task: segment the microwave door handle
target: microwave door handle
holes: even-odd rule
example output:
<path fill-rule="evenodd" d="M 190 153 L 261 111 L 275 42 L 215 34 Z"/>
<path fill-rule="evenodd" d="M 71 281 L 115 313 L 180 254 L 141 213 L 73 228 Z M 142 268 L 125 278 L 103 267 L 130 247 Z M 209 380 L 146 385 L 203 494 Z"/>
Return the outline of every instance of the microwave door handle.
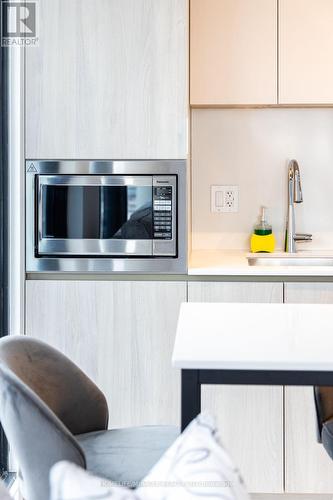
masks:
<path fill-rule="evenodd" d="M 37 209 L 38 211 L 36 219 L 38 220 L 38 225 L 37 232 L 38 236 L 37 240 L 38 250 L 43 237 L 43 198 L 44 200 L 43 191 L 43 184 L 39 182 L 39 178 L 38 180 L 38 200 Z"/>
<path fill-rule="evenodd" d="M 100 202 L 99 213 L 99 217 L 100 221 L 99 222 L 99 235 L 100 239 L 102 239 L 104 235 L 104 224 L 105 208 L 104 191 L 103 187 L 101 187 Z"/>

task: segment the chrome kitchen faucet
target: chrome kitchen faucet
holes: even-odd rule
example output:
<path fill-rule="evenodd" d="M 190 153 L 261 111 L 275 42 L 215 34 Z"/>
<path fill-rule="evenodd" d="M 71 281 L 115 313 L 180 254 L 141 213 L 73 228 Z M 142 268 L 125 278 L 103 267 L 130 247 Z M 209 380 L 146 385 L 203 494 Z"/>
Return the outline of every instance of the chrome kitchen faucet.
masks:
<path fill-rule="evenodd" d="M 290 160 L 288 167 L 288 210 L 285 237 L 285 252 L 290 253 L 296 253 L 296 242 L 301 242 L 312 241 L 312 234 L 297 234 L 295 231 L 295 203 L 302 203 L 303 199 L 300 176 L 300 171 L 299 166 L 296 160 Z"/>

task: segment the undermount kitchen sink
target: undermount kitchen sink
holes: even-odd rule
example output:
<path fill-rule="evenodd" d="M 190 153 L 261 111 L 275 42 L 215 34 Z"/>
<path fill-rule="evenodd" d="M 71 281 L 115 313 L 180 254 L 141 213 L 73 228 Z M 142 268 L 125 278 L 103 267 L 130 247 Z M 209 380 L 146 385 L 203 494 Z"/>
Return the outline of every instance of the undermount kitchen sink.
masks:
<path fill-rule="evenodd" d="M 306 256 L 308 257 L 294 255 L 294 256 L 287 255 L 285 256 L 254 255 L 246 257 L 250 266 L 314 266 L 333 266 L 333 257 L 316 257 Z"/>

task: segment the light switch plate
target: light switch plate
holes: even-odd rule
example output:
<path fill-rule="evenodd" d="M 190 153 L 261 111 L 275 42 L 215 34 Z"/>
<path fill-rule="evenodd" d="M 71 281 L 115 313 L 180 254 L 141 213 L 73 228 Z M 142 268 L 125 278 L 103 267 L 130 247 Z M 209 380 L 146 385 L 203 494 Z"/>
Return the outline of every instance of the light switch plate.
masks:
<path fill-rule="evenodd" d="M 211 211 L 219 213 L 234 213 L 238 212 L 239 200 L 239 186 L 235 185 L 211 185 Z"/>

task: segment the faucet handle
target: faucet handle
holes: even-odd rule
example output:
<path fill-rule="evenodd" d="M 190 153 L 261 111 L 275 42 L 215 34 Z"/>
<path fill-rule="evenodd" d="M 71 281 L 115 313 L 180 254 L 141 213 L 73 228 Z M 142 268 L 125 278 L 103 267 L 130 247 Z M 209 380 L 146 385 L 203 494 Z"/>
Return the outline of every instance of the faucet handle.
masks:
<path fill-rule="evenodd" d="M 294 235 L 294 240 L 298 242 L 303 242 L 312 241 L 312 234 L 306 233 L 298 233 Z"/>

